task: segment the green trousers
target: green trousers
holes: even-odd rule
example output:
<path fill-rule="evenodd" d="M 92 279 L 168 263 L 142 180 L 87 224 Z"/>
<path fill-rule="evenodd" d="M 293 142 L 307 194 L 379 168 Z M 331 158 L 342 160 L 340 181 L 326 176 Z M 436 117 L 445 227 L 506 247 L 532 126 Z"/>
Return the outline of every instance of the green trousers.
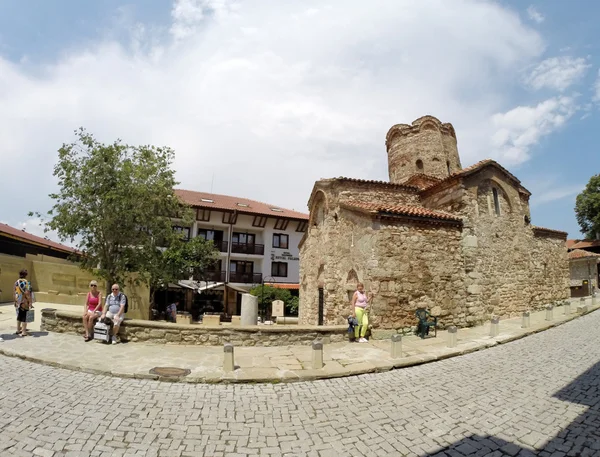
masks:
<path fill-rule="evenodd" d="M 355 327 L 355 338 L 363 337 L 364 338 L 367 332 L 369 323 L 368 318 L 368 314 L 364 308 L 359 307 L 355 307 L 356 318 L 358 322 L 358 326 Z"/>

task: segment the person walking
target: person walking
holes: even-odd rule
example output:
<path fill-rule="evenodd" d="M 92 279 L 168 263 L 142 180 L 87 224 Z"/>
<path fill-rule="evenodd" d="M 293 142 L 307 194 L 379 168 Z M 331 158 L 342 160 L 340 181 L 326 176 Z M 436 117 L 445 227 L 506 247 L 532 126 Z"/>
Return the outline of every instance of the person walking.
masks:
<path fill-rule="evenodd" d="M 106 317 L 110 318 L 113 322 L 114 325 L 112 335 L 112 344 L 117 344 L 117 340 L 116 337 L 118 334 L 120 326 L 124 319 L 126 299 L 125 295 L 119 291 L 119 284 L 113 284 L 111 288 L 112 293 L 107 296 L 104 309 L 101 317 L 102 321 Z"/>
<path fill-rule="evenodd" d="M 16 334 L 22 337 L 29 336 L 27 329 L 27 312 L 33 308 L 33 292 L 31 284 L 29 280 L 27 280 L 28 272 L 25 268 L 19 272 L 19 279 L 15 282 L 14 295 L 14 304 L 17 316 L 17 329 Z"/>
<path fill-rule="evenodd" d="M 366 294 L 364 290 L 364 285 L 360 281 L 357 285 L 357 290 L 354 292 L 351 303 L 352 309 L 352 316 L 357 319 L 358 324 L 355 328 L 355 339 L 358 339 L 358 343 L 366 343 L 369 341 L 365 338 L 368 327 L 368 315 L 367 311 L 373 297 L 373 293 Z"/>
<path fill-rule="evenodd" d="M 93 339 L 93 329 L 95 322 L 102 313 L 102 304 L 101 293 L 98 289 L 97 281 L 93 280 L 90 283 L 90 290 L 87 295 L 83 313 L 83 322 L 85 334 L 84 338 L 86 342 Z"/>

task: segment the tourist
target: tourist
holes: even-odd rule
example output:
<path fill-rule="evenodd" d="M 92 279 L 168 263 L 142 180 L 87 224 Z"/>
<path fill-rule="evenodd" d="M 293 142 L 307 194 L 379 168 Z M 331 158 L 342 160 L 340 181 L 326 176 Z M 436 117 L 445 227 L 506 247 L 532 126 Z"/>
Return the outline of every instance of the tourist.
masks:
<path fill-rule="evenodd" d="M 92 280 L 89 285 L 91 290 L 87 293 L 86 302 L 84 307 L 83 322 L 85 334 L 84 338 L 86 342 L 93 339 L 93 329 L 95 322 L 102 313 L 102 308 L 101 293 L 98 289 L 97 281 Z"/>
<path fill-rule="evenodd" d="M 365 338 L 368 328 L 368 312 L 367 314 L 368 307 L 373 297 L 371 293 L 367 295 L 364 291 L 364 285 L 360 281 L 357 285 L 357 290 L 354 292 L 351 303 L 353 312 L 352 316 L 356 318 L 358 324 L 355 328 L 355 337 L 359 343 L 365 343 L 369 341 Z"/>
<path fill-rule="evenodd" d="M 179 300 L 177 300 L 166 307 L 166 315 L 167 321 L 171 321 L 175 323 L 176 323 L 177 319 L 177 308 L 179 304 Z"/>
<path fill-rule="evenodd" d="M 33 309 L 33 292 L 31 284 L 27 279 L 28 271 L 24 269 L 19 272 L 19 278 L 15 283 L 14 304 L 17 316 L 17 327 L 16 334 L 22 337 L 30 335 L 27 331 L 27 312 L 31 309 Z"/>
<path fill-rule="evenodd" d="M 117 344 L 116 336 L 118 335 L 119 329 L 124 317 L 126 298 L 124 294 L 119 291 L 119 285 L 114 283 L 111 289 L 112 293 L 107 296 L 104 309 L 101 317 L 102 321 L 106 317 L 112 320 L 114 325 L 112 335 L 112 344 Z"/>

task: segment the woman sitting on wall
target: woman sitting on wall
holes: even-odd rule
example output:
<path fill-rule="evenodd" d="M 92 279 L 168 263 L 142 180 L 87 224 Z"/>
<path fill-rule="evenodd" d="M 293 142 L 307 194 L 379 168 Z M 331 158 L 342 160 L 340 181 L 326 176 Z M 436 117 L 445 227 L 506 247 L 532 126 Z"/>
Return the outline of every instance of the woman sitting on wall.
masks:
<path fill-rule="evenodd" d="M 365 338 L 368 327 L 368 315 L 367 311 L 370 303 L 373 297 L 372 293 L 366 294 L 364 291 L 364 286 L 360 281 L 357 285 L 357 290 L 354 292 L 351 303 L 353 312 L 352 316 L 356 318 L 359 324 L 355 328 L 355 338 L 361 343 L 365 343 L 369 341 Z"/>
<path fill-rule="evenodd" d="M 90 290 L 87 295 L 86 299 L 86 303 L 84 307 L 83 322 L 85 333 L 84 338 L 86 342 L 93 339 L 93 331 L 94 324 L 102 312 L 102 308 L 101 293 L 98 289 L 97 282 L 94 280 L 90 282 Z"/>

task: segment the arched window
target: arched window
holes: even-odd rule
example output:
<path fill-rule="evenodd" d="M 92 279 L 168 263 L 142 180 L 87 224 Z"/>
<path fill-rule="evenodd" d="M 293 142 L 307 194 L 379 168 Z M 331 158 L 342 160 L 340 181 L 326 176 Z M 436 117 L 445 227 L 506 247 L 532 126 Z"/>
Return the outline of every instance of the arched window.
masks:
<path fill-rule="evenodd" d="M 423 172 L 424 168 L 423 161 L 420 159 L 419 158 L 416 162 L 416 167 L 417 171 L 422 172 Z"/>
<path fill-rule="evenodd" d="M 495 213 L 498 216 L 500 216 L 500 203 L 499 201 L 498 190 L 495 188 L 492 189 L 494 205 Z"/>

